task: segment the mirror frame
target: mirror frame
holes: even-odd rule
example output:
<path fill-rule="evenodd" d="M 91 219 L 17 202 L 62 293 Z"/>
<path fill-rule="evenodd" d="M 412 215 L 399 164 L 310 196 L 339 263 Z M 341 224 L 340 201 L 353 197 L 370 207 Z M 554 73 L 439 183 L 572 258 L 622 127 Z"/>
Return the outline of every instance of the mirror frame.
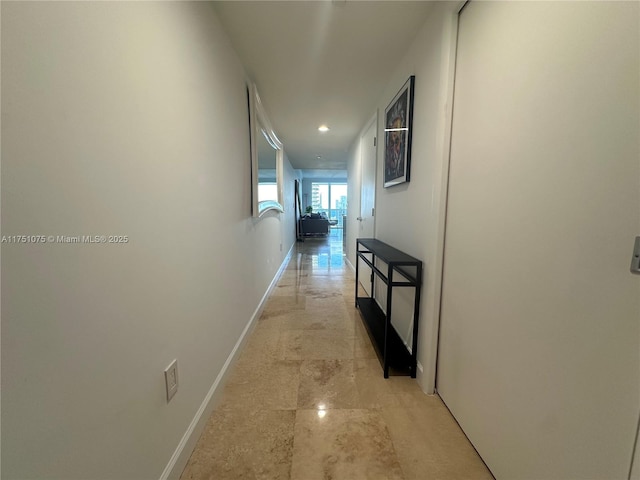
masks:
<path fill-rule="evenodd" d="M 251 83 L 249 86 L 249 99 L 251 158 L 252 172 L 252 213 L 253 217 L 260 217 L 268 211 L 273 210 L 280 212 L 284 212 L 283 187 L 283 145 L 275 133 L 265 109 L 262 103 L 255 84 Z M 278 200 L 259 201 L 258 196 L 259 173 L 258 154 L 258 147 L 257 147 L 259 135 L 264 135 L 271 144 L 276 149 L 276 174 L 277 194 Z"/>

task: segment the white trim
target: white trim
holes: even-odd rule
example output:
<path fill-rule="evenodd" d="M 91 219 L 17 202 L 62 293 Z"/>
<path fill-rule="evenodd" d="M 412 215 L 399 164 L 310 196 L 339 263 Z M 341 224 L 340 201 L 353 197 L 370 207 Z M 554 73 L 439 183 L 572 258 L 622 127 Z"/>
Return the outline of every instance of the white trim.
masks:
<path fill-rule="evenodd" d="M 218 396 L 221 392 L 224 385 L 224 381 L 232 366 L 237 359 L 254 326 L 256 321 L 261 315 L 267 300 L 275 287 L 289 262 L 295 245 L 294 242 L 262 298 L 218 375 L 212 385 L 169 461 L 160 477 L 160 480 L 179 480 L 179 479 L 214 408 Z"/>
<path fill-rule="evenodd" d="M 374 213 L 377 209 L 377 187 L 378 167 L 379 139 L 378 108 L 367 123 L 365 127 L 361 132 L 359 137 L 360 147 L 360 190 L 359 194 L 360 198 L 360 206 L 359 217 L 369 216 L 367 215 L 363 215 L 362 208 L 362 178 L 363 170 L 362 166 L 363 162 L 363 154 L 364 150 L 363 145 L 364 136 L 372 126 L 375 126 L 375 149 L 373 193 L 373 207 Z M 373 230 L 372 237 L 375 238 L 376 226 L 376 215 L 371 215 L 373 222 Z M 356 238 L 359 236 L 357 231 Z M 357 251 L 356 253 L 356 262 L 357 260 Z"/>
<path fill-rule="evenodd" d="M 467 2 L 463 1 L 449 17 L 449 39 L 443 46 L 442 56 L 445 64 L 441 72 L 441 85 L 445 86 L 441 93 L 440 106 L 444 114 L 444 131 L 438 133 L 443 142 L 442 161 L 442 175 L 440 181 L 440 193 L 437 232 L 437 253 L 433 263 L 434 267 L 434 301 L 431 307 L 434 321 L 433 326 L 429 334 L 430 341 L 427 348 L 432 352 L 426 362 L 429 367 L 422 377 L 420 384 L 425 392 L 431 395 L 437 393 L 437 370 L 439 342 L 441 308 L 446 230 L 446 220 L 448 201 L 449 175 L 453 114 L 453 107 L 457 54 L 458 27 L 459 15 Z"/>
<path fill-rule="evenodd" d="M 345 253 L 344 258 L 344 260 L 347 266 L 355 273 L 355 268 L 353 264 L 351 263 Z"/>
<path fill-rule="evenodd" d="M 640 480 L 640 449 L 639 445 L 640 427 L 640 417 L 639 415 L 638 425 L 634 442 L 632 457 L 631 461 L 629 474 L 628 476 L 629 480 Z"/>

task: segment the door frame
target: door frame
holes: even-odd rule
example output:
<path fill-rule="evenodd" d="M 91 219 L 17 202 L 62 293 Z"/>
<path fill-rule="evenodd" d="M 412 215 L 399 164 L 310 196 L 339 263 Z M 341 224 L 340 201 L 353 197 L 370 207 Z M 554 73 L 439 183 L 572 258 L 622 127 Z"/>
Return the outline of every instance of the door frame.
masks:
<path fill-rule="evenodd" d="M 377 199 L 376 190 L 378 157 L 378 139 L 379 135 L 378 128 L 378 109 L 370 118 L 361 132 L 359 141 L 360 143 L 360 180 L 359 185 L 360 189 L 359 196 L 360 200 L 359 219 L 363 216 L 363 204 L 362 199 L 363 189 L 364 167 L 365 135 L 373 125 L 374 127 L 375 137 L 375 150 L 373 170 L 373 183 L 372 187 L 373 195 L 373 209 L 375 214 L 376 197 Z M 372 213 L 373 229 L 372 235 L 375 236 L 375 215 Z"/>
<path fill-rule="evenodd" d="M 371 232 L 371 237 L 375 237 L 376 220 L 375 215 L 376 201 L 377 197 L 376 193 L 378 158 L 378 140 L 379 136 L 378 109 L 376 109 L 374 113 L 367 122 L 361 132 L 359 138 L 359 161 L 360 165 L 359 192 L 359 208 L 357 220 L 357 231 L 355 237 L 358 238 L 362 237 L 361 230 L 364 221 L 369 221 L 372 223 Z M 365 184 L 364 180 L 365 150 L 371 147 L 366 145 L 366 134 L 373 128 L 374 134 L 374 150 L 372 170 L 373 172 L 373 181 L 371 186 L 371 191 L 373 196 L 372 209 L 371 215 L 363 214 L 363 197 Z M 375 290 L 375 284 L 373 292 L 368 290 L 372 286 L 367 282 L 360 282 L 362 288 L 372 297 Z M 363 268 L 370 273 L 369 266 L 364 265 L 360 268 Z M 355 262 L 359 261 L 356 253 Z M 368 278 L 368 274 L 361 278 Z"/>
<path fill-rule="evenodd" d="M 434 284 L 434 304 L 426 307 L 432 309 L 432 318 L 435 319 L 433 328 L 429 335 L 428 351 L 432 353 L 426 362 L 431 368 L 424 368 L 422 384 L 426 394 L 437 394 L 437 383 L 438 361 L 440 342 L 440 332 L 442 293 L 442 287 L 444 279 L 444 271 L 447 209 L 449 192 L 449 181 L 453 119 L 453 108 L 455 89 L 459 19 L 460 13 L 471 0 L 461 0 L 457 6 L 451 12 L 449 19 L 449 34 L 447 55 L 442 57 L 446 64 L 441 71 L 441 83 L 444 87 L 444 93 L 441 97 L 439 106 L 444 113 L 445 120 L 443 130 L 439 136 L 443 141 L 442 154 L 442 172 L 440 182 L 440 189 L 437 231 L 436 260 L 433 266 L 437 280 Z"/>

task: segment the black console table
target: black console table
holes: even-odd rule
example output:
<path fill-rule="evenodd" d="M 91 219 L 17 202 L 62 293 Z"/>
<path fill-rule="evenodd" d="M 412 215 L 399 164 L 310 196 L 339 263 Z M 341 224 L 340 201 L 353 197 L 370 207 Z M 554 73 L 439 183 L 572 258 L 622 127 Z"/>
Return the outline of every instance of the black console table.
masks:
<path fill-rule="evenodd" d="M 418 325 L 422 269 L 422 262 L 376 239 L 370 239 L 361 238 L 356 240 L 356 307 L 360 309 L 361 316 L 383 367 L 384 378 L 388 378 L 390 369 L 416 377 Z M 413 328 L 411 353 L 391 323 L 392 301 L 393 287 L 411 287 L 415 289 Z M 358 297 L 359 260 L 364 261 L 371 269 L 371 297 Z M 385 314 L 374 299 L 374 281 L 375 275 L 387 285 L 387 313 Z M 376 258 L 387 264 L 386 274 L 379 267 Z M 394 279 L 394 273 L 404 278 L 399 281 Z"/>

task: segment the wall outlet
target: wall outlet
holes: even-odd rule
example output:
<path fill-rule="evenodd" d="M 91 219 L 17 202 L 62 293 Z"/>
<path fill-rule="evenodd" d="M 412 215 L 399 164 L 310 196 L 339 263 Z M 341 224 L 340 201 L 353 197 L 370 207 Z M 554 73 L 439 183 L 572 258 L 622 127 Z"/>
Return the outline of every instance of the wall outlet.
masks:
<path fill-rule="evenodd" d="M 169 402 L 178 390 L 178 372 L 177 359 L 174 359 L 170 365 L 164 370 L 165 378 L 166 389 L 167 403 Z"/>

